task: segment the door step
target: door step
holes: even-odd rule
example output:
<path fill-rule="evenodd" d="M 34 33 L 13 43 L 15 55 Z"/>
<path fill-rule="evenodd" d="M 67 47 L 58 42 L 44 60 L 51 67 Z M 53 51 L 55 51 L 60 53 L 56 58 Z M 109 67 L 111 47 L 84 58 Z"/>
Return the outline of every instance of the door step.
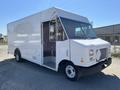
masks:
<path fill-rule="evenodd" d="M 44 57 L 43 65 L 47 66 L 51 68 L 56 69 L 56 58 L 52 56 L 46 56 L 48 57 Z"/>

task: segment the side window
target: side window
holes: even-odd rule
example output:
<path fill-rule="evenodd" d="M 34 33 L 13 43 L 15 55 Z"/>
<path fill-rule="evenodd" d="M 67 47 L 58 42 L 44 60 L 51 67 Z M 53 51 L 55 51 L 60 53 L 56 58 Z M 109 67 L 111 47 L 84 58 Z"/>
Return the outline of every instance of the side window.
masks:
<path fill-rule="evenodd" d="M 67 37 L 61 24 L 60 20 L 58 18 L 57 23 L 57 30 L 56 35 L 57 41 L 62 41 L 67 40 Z"/>
<path fill-rule="evenodd" d="M 57 19 L 57 23 L 56 24 L 55 20 L 50 22 L 49 25 L 49 41 L 53 42 L 54 41 L 63 41 L 67 39 L 67 37 L 65 33 L 63 28 L 59 19 Z"/>

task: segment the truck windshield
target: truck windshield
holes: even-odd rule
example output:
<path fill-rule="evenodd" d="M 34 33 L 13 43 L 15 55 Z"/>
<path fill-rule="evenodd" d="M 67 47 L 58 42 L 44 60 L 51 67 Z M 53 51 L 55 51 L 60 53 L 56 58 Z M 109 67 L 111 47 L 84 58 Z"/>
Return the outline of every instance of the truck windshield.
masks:
<path fill-rule="evenodd" d="M 66 31 L 66 33 L 67 33 L 69 38 L 72 39 L 91 39 L 96 38 L 96 35 L 93 29 L 91 24 L 87 23 L 85 23 L 81 22 L 68 19 L 60 17 Z"/>

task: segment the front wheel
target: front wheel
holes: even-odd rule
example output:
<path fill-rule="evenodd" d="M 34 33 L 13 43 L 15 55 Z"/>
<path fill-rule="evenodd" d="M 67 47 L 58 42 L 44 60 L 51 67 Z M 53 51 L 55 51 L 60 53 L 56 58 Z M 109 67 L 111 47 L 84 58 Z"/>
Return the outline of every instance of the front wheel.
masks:
<path fill-rule="evenodd" d="M 74 81 L 75 81 L 79 79 L 78 75 L 78 71 L 76 67 L 74 66 L 76 65 L 71 64 L 67 64 L 65 68 L 65 74 L 69 80 Z"/>

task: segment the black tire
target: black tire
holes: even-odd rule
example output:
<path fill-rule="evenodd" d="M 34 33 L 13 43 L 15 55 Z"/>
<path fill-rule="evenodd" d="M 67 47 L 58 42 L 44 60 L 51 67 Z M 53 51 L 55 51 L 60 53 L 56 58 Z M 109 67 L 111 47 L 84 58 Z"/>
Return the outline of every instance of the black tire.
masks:
<path fill-rule="evenodd" d="M 77 81 L 79 78 L 78 71 L 76 67 L 74 67 L 76 66 L 70 63 L 68 64 L 66 64 L 64 71 L 67 78 L 68 79 L 71 81 Z"/>
<path fill-rule="evenodd" d="M 21 54 L 19 50 L 16 50 L 15 53 L 15 60 L 18 62 L 22 62 Z"/>

